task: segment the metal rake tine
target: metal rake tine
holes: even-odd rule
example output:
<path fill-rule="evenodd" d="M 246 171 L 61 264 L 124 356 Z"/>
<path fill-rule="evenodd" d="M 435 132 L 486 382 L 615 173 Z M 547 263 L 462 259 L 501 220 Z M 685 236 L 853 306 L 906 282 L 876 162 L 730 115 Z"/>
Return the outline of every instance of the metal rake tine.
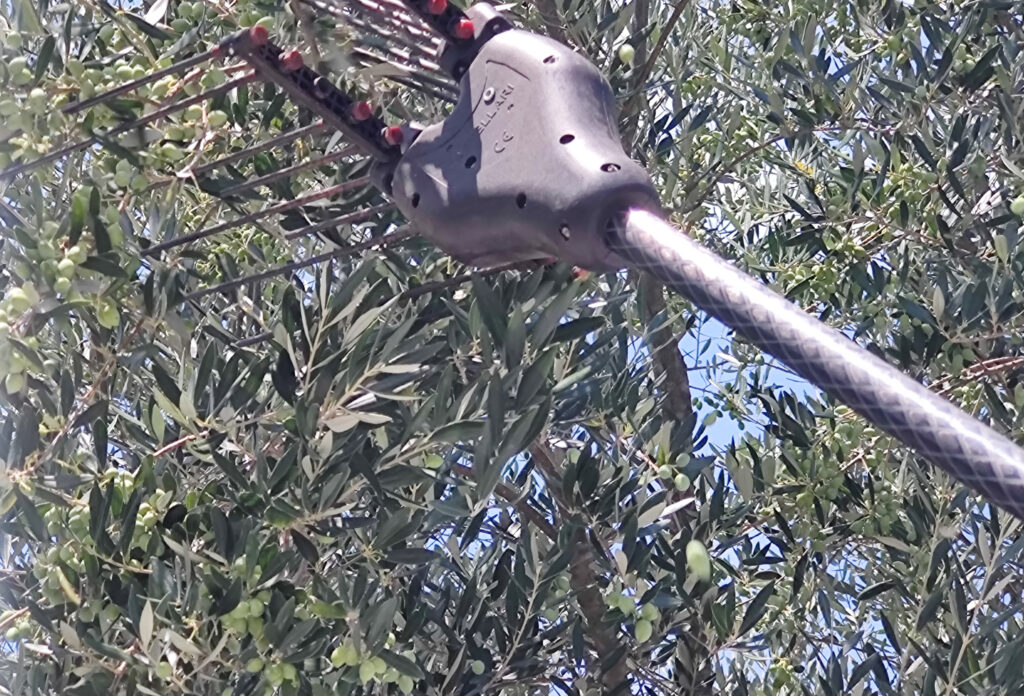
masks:
<path fill-rule="evenodd" d="M 160 119 L 171 114 L 208 100 L 237 88 L 255 80 L 256 74 L 251 72 L 229 81 L 221 85 L 156 110 L 131 122 L 120 125 L 103 134 L 103 137 L 109 137 L 121 134 Z"/>
<path fill-rule="evenodd" d="M 438 89 L 451 92 L 453 97 L 457 91 L 453 84 L 446 80 L 436 77 L 425 72 L 393 60 L 383 56 L 378 55 L 362 47 L 353 49 L 353 54 L 372 62 L 372 64 L 385 64 L 398 69 L 402 71 L 407 77 L 419 80 Z"/>
<path fill-rule="evenodd" d="M 90 98 L 69 104 L 61 110 L 66 114 L 73 114 L 111 98 L 134 90 L 140 87 L 176 73 L 181 72 L 201 63 L 214 59 L 221 55 L 221 50 L 219 46 L 215 46 L 210 49 L 194 56 L 183 60 L 149 74 L 141 78 L 127 82 L 103 93 L 94 96 Z"/>
<path fill-rule="evenodd" d="M 17 175 L 55 161 L 73 153 L 101 143 L 105 139 L 119 135 L 145 125 L 188 107 L 232 90 L 255 79 L 255 73 L 250 73 L 242 77 L 237 78 L 217 87 L 169 105 L 134 120 L 115 127 L 99 135 L 69 145 L 42 156 L 32 161 L 10 167 L 0 172 L 0 180 Z"/>
<path fill-rule="evenodd" d="M 394 76 L 389 76 L 388 79 L 411 89 L 420 91 L 436 99 L 449 103 L 456 103 L 456 98 L 454 95 L 444 92 L 432 87 L 420 84 L 409 78 Z"/>
<path fill-rule="evenodd" d="M 423 58 L 416 57 L 405 51 L 400 47 L 389 45 L 382 48 L 389 54 L 393 56 L 400 61 L 404 61 L 409 67 L 443 74 L 441 67 L 437 62 Z"/>
<path fill-rule="evenodd" d="M 350 0 L 348 6 L 356 12 L 362 11 L 372 13 L 375 18 L 383 20 L 393 27 L 409 34 L 421 40 L 439 43 L 442 41 L 429 25 L 403 5 L 395 3 L 378 3 L 371 0 Z"/>
<path fill-rule="evenodd" d="M 325 125 L 321 119 L 311 124 L 278 135 L 265 141 L 258 143 L 215 160 L 193 168 L 186 173 L 192 176 L 199 176 L 231 163 L 238 161 L 272 148 L 290 143 L 305 136 L 318 132 L 323 129 Z M 173 177 L 150 185 L 146 190 L 154 190 L 165 187 L 182 177 Z"/>
<path fill-rule="evenodd" d="M 367 33 L 373 34 L 392 45 L 396 45 L 420 55 L 435 62 L 439 52 L 429 50 L 413 38 L 408 38 L 397 35 L 397 33 L 389 31 L 353 15 L 345 17 L 345 21 L 355 27 Z M 436 44 L 431 44 L 436 47 Z"/>
<path fill-rule="evenodd" d="M 401 228 L 395 232 L 361 242 L 345 246 L 325 253 L 268 270 L 263 272 L 224 282 L 214 286 L 193 292 L 183 298 L 181 302 L 187 302 L 199 299 L 205 296 L 233 289 L 251 282 L 257 282 L 295 271 L 310 266 L 344 257 L 365 250 L 403 240 L 416 235 L 411 229 Z"/>
<path fill-rule="evenodd" d="M 434 98 L 449 103 L 455 103 L 457 99 L 457 94 L 454 89 L 448 89 L 440 86 L 436 87 L 423 81 L 416 80 L 421 76 L 415 75 L 400 76 L 396 75 L 387 75 L 383 78 L 429 95 Z M 357 55 L 356 58 L 360 66 L 370 68 L 385 62 L 374 56 Z M 393 66 L 406 72 L 408 70 L 399 66 Z"/>
<path fill-rule="evenodd" d="M 393 210 L 395 206 L 389 203 L 376 206 L 360 211 L 353 212 L 290 231 L 283 236 L 287 240 L 291 240 L 346 224 L 363 221 L 379 213 Z"/>
<path fill-rule="evenodd" d="M 351 11 L 341 15 L 348 19 L 355 19 L 366 24 L 371 30 L 377 28 L 384 32 L 383 24 L 386 24 L 389 29 L 403 34 L 417 45 L 428 45 L 432 47 L 434 53 L 439 53 L 443 40 L 411 14 L 405 14 L 399 15 L 382 10 L 376 6 L 369 3 L 358 3 L 360 7 L 354 7 L 354 3 L 350 3 L 349 7 Z M 383 20 L 383 23 L 374 24 L 372 20 Z"/>
<path fill-rule="evenodd" d="M 203 229 L 153 245 L 141 251 L 142 257 L 151 257 L 168 249 L 191 243 L 222 232 L 227 231 L 260 219 L 269 215 L 288 211 L 325 198 L 370 184 L 368 176 L 339 184 L 305 196 L 301 196 L 208 228 Z"/>
<path fill-rule="evenodd" d="M 234 195 L 240 192 L 268 184 L 306 170 L 315 168 L 348 156 L 359 153 L 359 149 L 353 146 L 331 153 L 327 154 L 315 159 L 289 166 L 263 176 L 224 189 L 218 192 L 218 196 L 227 196 Z"/>

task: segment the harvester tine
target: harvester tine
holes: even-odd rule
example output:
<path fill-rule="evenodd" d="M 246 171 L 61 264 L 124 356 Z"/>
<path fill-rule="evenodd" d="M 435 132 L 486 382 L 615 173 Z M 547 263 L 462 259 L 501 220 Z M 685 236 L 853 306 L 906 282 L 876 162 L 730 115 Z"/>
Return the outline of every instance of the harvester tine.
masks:
<path fill-rule="evenodd" d="M 42 156 L 30 162 L 12 166 L 0 172 L 0 180 L 17 175 L 55 161 L 75 152 L 83 150 L 95 145 L 101 144 L 103 140 L 125 133 L 158 120 L 171 114 L 230 91 L 255 79 L 253 72 L 201 93 L 163 107 L 132 121 L 123 123 L 101 134 L 71 144 Z"/>
<path fill-rule="evenodd" d="M 376 65 L 385 64 L 400 70 L 407 79 L 414 79 L 437 89 L 450 93 L 449 100 L 457 94 L 457 89 L 450 81 L 433 75 L 427 72 L 384 56 L 376 54 L 364 48 L 360 47 L 353 50 L 353 54 L 365 64 Z"/>
<path fill-rule="evenodd" d="M 145 257 L 154 256 L 166 250 L 194 242 L 238 227 L 255 221 L 271 215 L 288 211 L 316 201 L 331 197 L 338 194 L 367 186 L 372 183 L 367 176 L 349 181 L 303 196 L 297 197 L 213 226 L 155 244 L 141 251 L 141 255 Z"/>
<path fill-rule="evenodd" d="M 235 195 L 241 192 L 269 184 L 306 170 L 313 169 L 338 160 L 362 152 L 357 148 L 353 146 L 307 161 L 299 163 L 283 168 L 260 177 L 231 186 L 219 191 L 217 195 L 223 197 Z"/>
<path fill-rule="evenodd" d="M 175 182 L 185 178 L 202 176 L 219 168 L 282 145 L 286 145 L 305 136 L 317 133 L 323 130 L 325 125 L 322 120 L 318 120 L 313 123 L 278 135 L 212 161 L 192 168 L 179 173 L 178 177 L 172 177 L 152 183 L 147 190 L 153 190 L 165 187 Z"/>
<path fill-rule="evenodd" d="M 401 35 L 397 32 L 353 15 L 347 15 L 343 17 L 345 22 L 367 34 L 371 34 L 384 41 L 389 45 L 398 46 L 429 60 L 436 61 L 438 57 L 440 44 L 429 43 L 430 49 L 426 44 L 428 43 L 415 35 Z M 367 40 L 366 40 L 366 45 L 377 45 Z"/>
<path fill-rule="evenodd" d="M 257 282 L 293 272 L 297 270 L 347 256 L 379 246 L 384 246 L 413 237 L 416 233 L 408 228 L 401 228 L 394 232 L 364 241 L 348 245 L 305 259 L 298 260 L 291 263 L 254 274 L 234 279 L 206 288 L 201 289 L 189 294 L 182 298 L 182 302 L 189 302 L 211 294 L 225 292 L 249 283 Z"/>
<path fill-rule="evenodd" d="M 218 58 L 222 54 L 219 45 L 208 50 L 137 79 L 128 82 L 102 93 L 86 99 L 68 104 L 61 110 L 66 114 L 73 114 L 103 102 L 109 99 L 134 90 L 140 87 L 157 81 L 169 75 L 184 71 L 199 64 Z"/>
<path fill-rule="evenodd" d="M 365 24 L 365 29 L 391 33 L 398 32 L 405 35 L 408 41 L 435 54 L 440 52 L 442 40 L 425 24 L 410 14 L 397 15 L 372 3 L 349 3 L 342 8 L 328 0 L 306 0 L 333 15 L 348 21 L 357 21 Z"/>
<path fill-rule="evenodd" d="M 364 221 L 377 214 L 396 209 L 393 204 L 388 203 L 376 206 L 363 210 L 350 213 L 319 222 L 285 233 L 284 237 L 287 241 L 317 233 L 343 225 Z"/>

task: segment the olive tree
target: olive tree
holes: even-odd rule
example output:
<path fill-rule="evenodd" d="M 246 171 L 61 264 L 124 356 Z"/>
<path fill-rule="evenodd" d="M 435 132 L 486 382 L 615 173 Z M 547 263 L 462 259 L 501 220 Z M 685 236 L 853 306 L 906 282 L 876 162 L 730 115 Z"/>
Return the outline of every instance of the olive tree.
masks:
<path fill-rule="evenodd" d="M 413 236 L 352 254 L 332 251 L 406 228 L 401 217 L 370 189 L 346 190 L 154 255 L 148 247 L 365 175 L 365 162 L 342 158 L 228 197 L 224 188 L 315 158 L 324 142 L 307 139 L 234 161 L 224 174 L 200 175 L 201 165 L 312 121 L 272 87 L 251 82 L 117 138 L 102 135 L 118 123 L 237 78 L 229 62 L 185 71 L 77 115 L 58 108 L 159 69 L 258 22 L 320 69 L 369 94 L 390 121 L 442 119 L 447 107 L 390 64 L 368 65 L 357 57 L 381 49 L 366 32 L 329 14 L 329 3 L 160 0 L 148 5 L 7 0 L 0 11 L 0 165 L 29 162 L 83 137 L 96 139 L 75 153 L 0 183 L 0 378 L 1 688 L 9 694 L 535 694 L 1017 694 L 1024 690 L 1021 522 L 988 504 L 650 278 L 625 272 L 593 274 L 558 263 L 467 269 Z M 788 2 L 534 0 L 503 6 L 516 22 L 567 42 L 600 66 L 616 90 L 625 145 L 651 171 L 671 219 L 716 251 L 934 390 L 1019 441 L 1024 433 L 1024 227 L 1024 9 L 1013 0 L 792 0 Z M 298 238 L 289 232 L 342 215 L 350 220 Z"/>

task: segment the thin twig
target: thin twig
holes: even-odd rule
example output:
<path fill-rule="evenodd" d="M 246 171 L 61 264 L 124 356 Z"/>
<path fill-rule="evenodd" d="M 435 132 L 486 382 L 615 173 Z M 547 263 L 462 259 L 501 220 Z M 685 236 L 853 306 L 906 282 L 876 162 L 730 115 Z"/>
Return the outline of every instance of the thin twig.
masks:
<path fill-rule="evenodd" d="M 544 516 L 541 512 L 528 503 L 526 494 L 520 492 L 514 488 L 503 483 L 499 483 L 495 488 L 495 493 L 500 497 L 511 503 L 516 510 L 550 539 L 554 541 L 557 537 L 557 532 L 553 526 Z M 453 472 L 466 479 L 475 479 L 475 471 L 467 465 L 456 463 L 453 467 Z"/>
<path fill-rule="evenodd" d="M 534 0 L 534 4 L 540 14 L 549 35 L 564 44 L 569 45 L 569 40 L 563 24 L 560 18 L 557 7 L 554 0 Z"/>
<path fill-rule="evenodd" d="M 665 48 L 669 35 L 677 22 L 688 5 L 690 0 L 679 0 L 674 7 L 673 11 L 662 30 L 657 43 L 642 67 L 634 83 L 637 90 L 627 103 L 627 111 L 633 111 L 634 102 L 643 92 L 643 86 L 650 77 L 653 72 L 656 62 Z"/>
<path fill-rule="evenodd" d="M 206 437 L 209 433 L 209 431 L 205 431 L 201 433 L 187 435 L 163 446 L 153 452 L 152 457 L 155 459 L 163 455 L 175 450 L 188 443 L 198 439 Z"/>

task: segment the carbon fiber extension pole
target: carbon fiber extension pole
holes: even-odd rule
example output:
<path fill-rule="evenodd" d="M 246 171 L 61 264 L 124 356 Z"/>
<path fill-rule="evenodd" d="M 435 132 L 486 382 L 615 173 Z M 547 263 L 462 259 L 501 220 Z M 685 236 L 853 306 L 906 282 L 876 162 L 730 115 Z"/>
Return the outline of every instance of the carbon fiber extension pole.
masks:
<path fill-rule="evenodd" d="M 1024 518 L 1024 451 L 1003 436 L 914 381 L 835 330 L 803 312 L 798 307 L 706 249 L 653 213 L 634 210 L 612 222 L 608 230 L 608 247 L 638 269 L 647 271 L 758 346 L 788 364 L 792 369 L 966 485 L 1020 518 Z"/>

